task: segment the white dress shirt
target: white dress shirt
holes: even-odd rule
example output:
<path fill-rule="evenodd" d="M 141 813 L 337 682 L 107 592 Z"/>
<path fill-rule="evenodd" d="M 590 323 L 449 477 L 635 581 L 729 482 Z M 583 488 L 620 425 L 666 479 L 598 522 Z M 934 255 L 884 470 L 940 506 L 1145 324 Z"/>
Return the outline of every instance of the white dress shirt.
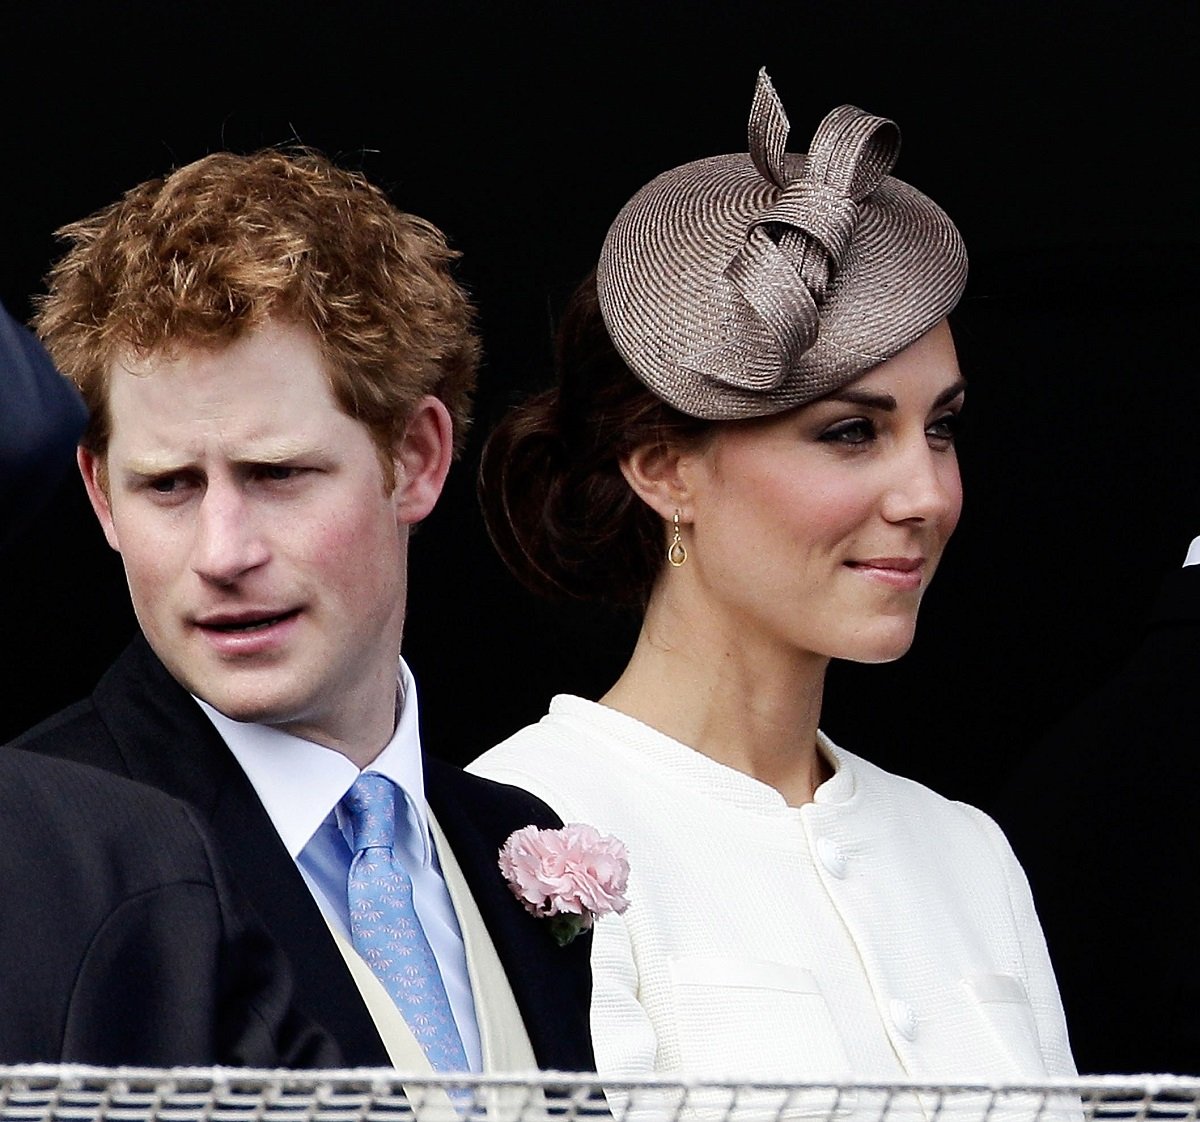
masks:
<path fill-rule="evenodd" d="M 340 753 L 269 726 L 233 721 L 197 697 L 197 701 L 243 769 L 327 921 L 349 939 L 347 880 L 353 854 L 351 834 L 339 803 L 361 773 L 354 763 Z M 425 796 L 416 686 L 410 670 L 401 658 L 399 673 L 399 714 L 392 738 L 366 770 L 389 777 L 403 795 L 403 806 L 397 805 L 396 853 L 413 881 L 414 905 L 439 966 L 471 1071 L 483 1070 L 480 1035 L 468 973 L 462 936 L 433 844 Z"/>

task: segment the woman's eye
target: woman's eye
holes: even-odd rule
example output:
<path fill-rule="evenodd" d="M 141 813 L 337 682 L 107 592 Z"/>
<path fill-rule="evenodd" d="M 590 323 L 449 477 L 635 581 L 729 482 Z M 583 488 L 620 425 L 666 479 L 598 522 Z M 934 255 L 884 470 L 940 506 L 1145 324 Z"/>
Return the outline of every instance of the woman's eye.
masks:
<path fill-rule="evenodd" d="M 926 429 L 927 435 L 931 439 L 945 443 L 953 443 L 961 433 L 962 421 L 961 413 L 953 412 L 945 415 L 932 422 Z"/>
<path fill-rule="evenodd" d="M 876 431 L 873 422 L 864 418 L 856 418 L 835 423 L 823 431 L 817 439 L 822 442 L 849 445 L 863 445 L 875 439 Z"/>

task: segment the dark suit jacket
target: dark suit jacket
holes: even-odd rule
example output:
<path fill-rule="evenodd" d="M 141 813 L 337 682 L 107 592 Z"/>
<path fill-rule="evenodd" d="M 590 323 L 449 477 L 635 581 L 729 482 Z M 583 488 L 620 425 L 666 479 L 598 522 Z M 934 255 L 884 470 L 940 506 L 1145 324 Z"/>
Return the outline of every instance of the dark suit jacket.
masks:
<path fill-rule="evenodd" d="M 350 1065 L 388 1065 L 387 1054 L 317 906 L 244 773 L 207 718 L 139 636 L 105 674 L 90 699 L 70 707 L 21 736 L 14 744 L 26 749 L 87 762 L 162 789 L 194 806 L 212 831 L 236 881 L 291 961 L 300 1007 L 335 1038 Z M 558 948 L 545 924 L 526 913 L 505 885 L 496 865 L 500 848 L 512 831 L 526 825 L 557 826 L 562 823 L 546 805 L 522 790 L 478 778 L 426 756 L 426 795 L 477 901 L 521 1011 L 540 1067 L 559 1070 L 595 1070 L 588 1023 L 591 986 L 589 936 Z"/>
<path fill-rule="evenodd" d="M 1200 1073 L 1200 896 L 1200 799 L 1200 566 L 1169 574 L 1141 643 L 1121 671 L 1038 742 L 993 809 L 1028 872 L 1060 984 L 1076 1059 L 1081 1072 Z"/>
<path fill-rule="evenodd" d="M 72 461 L 75 445 L 88 416 L 78 393 L 57 370 L 37 340 L 0 308 L 0 548 L 13 539 L 20 524 L 32 513 Z"/>
<path fill-rule="evenodd" d="M 0 766 L 0 1063 L 73 1062 L 162 1066 L 236 1064 L 271 1067 L 337 1065 L 338 1051 L 290 1006 L 291 986 L 283 956 L 257 925 L 247 924 L 194 813 L 179 801 L 96 770 L 2 748 Z"/>

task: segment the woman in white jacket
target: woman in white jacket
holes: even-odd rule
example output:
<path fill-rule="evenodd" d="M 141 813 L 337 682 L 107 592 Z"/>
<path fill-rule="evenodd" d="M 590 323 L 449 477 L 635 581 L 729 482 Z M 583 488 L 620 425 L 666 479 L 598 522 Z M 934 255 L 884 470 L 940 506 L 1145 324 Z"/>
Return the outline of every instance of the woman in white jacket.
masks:
<path fill-rule="evenodd" d="M 887 772 L 836 746 L 817 729 L 828 661 L 887 662 L 909 649 L 920 601 L 961 511 L 954 436 L 964 390 L 946 317 L 965 285 L 966 255 L 951 220 L 920 192 L 888 175 L 900 145 L 894 124 L 845 105 L 824 118 L 805 157 L 786 153 L 787 120 L 766 75 L 760 74 L 750 125 L 750 153 L 702 160 L 662 174 L 627 203 L 607 236 L 596 273 L 577 293 L 560 326 L 558 386 L 510 413 L 490 440 L 480 478 L 492 538 L 517 576 L 543 592 L 645 605 L 641 632 L 625 673 L 598 702 L 560 695 L 545 718 L 482 756 L 471 770 L 534 790 L 564 816 L 623 839 L 631 861 L 627 912 L 600 919 L 595 931 L 593 1029 L 599 1073 L 610 1078 L 656 1073 L 785 1079 L 1033 1079 L 1074 1073 L 1060 1002 L 1026 881 L 999 829 L 982 813 Z"/>

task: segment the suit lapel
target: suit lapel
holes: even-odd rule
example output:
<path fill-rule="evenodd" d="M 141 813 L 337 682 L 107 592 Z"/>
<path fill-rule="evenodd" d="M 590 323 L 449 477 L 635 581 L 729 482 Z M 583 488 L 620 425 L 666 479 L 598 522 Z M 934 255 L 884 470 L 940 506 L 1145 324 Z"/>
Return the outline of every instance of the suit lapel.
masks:
<path fill-rule="evenodd" d="M 484 1072 L 508 1072 L 533 1070 L 538 1066 L 509 982 L 473 895 L 464 877 L 453 850 L 434 816 L 430 814 L 430 823 L 442 872 L 461 930 L 481 1041 Z"/>
<path fill-rule="evenodd" d="M 326 926 L 325 921 L 251 785 L 219 735 L 187 692 L 170 676 L 142 638 L 137 639 L 100 682 L 92 700 L 114 739 L 128 775 L 193 804 L 208 821 L 238 886 L 290 960 L 297 985 L 297 1002 L 337 1040 L 349 1065 L 386 1065 L 387 1053 Z"/>
<path fill-rule="evenodd" d="M 192 803 L 209 822 L 236 882 L 291 960 L 300 1005 L 337 1040 L 350 1066 L 386 1065 L 387 1053 L 319 911 L 249 782 L 210 722 L 139 637 L 106 673 L 93 695 L 93 706 L 116 744 L 120 762 L 105 765 Z M 589 934 L 564 948 L 558 947 L 544 924 L 527 914 L 509 891 L 497 867 L 498 850 L 513 830 L 529 824 L 552 828 L 562 824 L 546 805 L 522 790 L 475 777 L 426 755 L 426 795 L 485 922 L 516 999 L 540 1067 L 566 1071 L 594 1071 L 588 1021 L 591 987 Z"/>
<path fill-rule="evenodd" d="M 1151 632 L 1158 627 L 1166 626 L 1170 627 L 1186 622 L 1193 623 L 1200 622 L 1200 564 L 1182 567 L 1169 573 L 1162 583 L 1155 601 L 1149 623 Z"/>
<path fill-rule="evenodd" d="M 511 893 L 497 866 L 499 850 L 512 831 L 530 824 L 553 828 L 562 824 L 549 808 L 527 792 L 480 778 L 426 756 L 426 797 L 482 916 L 515 998 L 540 1068 L 564 1071 L 595 1071 L 595 1063 L 590 1040 L 589 1013 L 591 989 L 590 934 L 579 937 L 567 947 L 558 947 L 545 924 L 528 914 Z"/>

